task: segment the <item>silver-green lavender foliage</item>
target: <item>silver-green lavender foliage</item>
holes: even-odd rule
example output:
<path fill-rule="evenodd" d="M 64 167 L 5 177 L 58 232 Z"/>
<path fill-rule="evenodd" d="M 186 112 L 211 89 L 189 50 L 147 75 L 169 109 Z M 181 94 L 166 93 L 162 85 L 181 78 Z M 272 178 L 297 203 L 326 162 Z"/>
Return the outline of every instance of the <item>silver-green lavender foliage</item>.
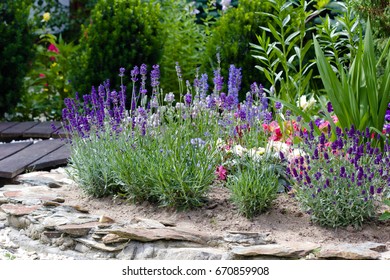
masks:
<path fill-rule="evenodd" d="M 227 185 L 232 193 L 232 201 L 238 206 L 239 212 L 248 218 L 252 218 L 254 216 L 263 212 L 272 206 L 272 202 L 276 199 L 279 185 L 278 180 L 279 176 L 275 169 L 275 166 L 269 156 L 265 155 L 262 159 L 256 160 L 248 157 L 240 161 L 237 172 L 234 174 L 228 177 Z"/>
<path fill-rule="evenodd" d="M 353 128 L 342 131 L 337 129 L 337 139 L 330 144 L 330 132 L 328 135 L 322 134 L 318 137 L 314 137 L 312 132 L 306 135 L 307 140 L 300 144 L 301 155 L 291 160 L 288 170 L 293 182 L 293 191 L 304 209 L 310 214 L 313 221 L 323 226 L 330 227 L 342 227 L 351 225 L 359 227 L 366 221 L 375 216 L 378 204 L 382 197 L 388 195 L 390 180 L 388 176 L 390 172 L 390 159 L 389 148 L 387 144 L 383 151 L 374 145 L 369 131 L 361 132 Z"/>

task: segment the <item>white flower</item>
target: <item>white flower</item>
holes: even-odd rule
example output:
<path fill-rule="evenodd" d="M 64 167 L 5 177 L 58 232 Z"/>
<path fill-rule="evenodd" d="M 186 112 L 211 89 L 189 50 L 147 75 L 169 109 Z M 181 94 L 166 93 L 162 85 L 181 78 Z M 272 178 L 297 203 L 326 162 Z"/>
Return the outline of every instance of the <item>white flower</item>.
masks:
<path fill-rule="evenodd" d="M 216 144 L 217 148 L 221 148 L 225 145 L 224 141 L 220 138 L 218 138 L 216 142 Z"/>
<path fill-rule="evenodd" d="M 223 12 L 224 11 L 226 10 L 230 7 L 231 1 L 232 0 L 221 0 L 221 3 L 220 3 L 222 7 Z"/>
<path fill-rule="evenodd" d="M 307 102 L 307 98 L 304 94 L 303 96 L 301 96 L 297 102 L 297 106 L 298 106 L 304 111 L 305 111 L 311 108 L 316 102 L 316 101 L 312 96 Z"/>
<path fill-rule="evenodd" d="M 248 155 L 255 160 L 259 160 L 261 157 L 266 151 L 266 149 L 262 147 L 257 147 L 259 148 L 253 148 L 248 151 Z"/>
<path fill-rule="evenodd" d="M 287 159 L 290 161 L 295 160 L 293 159 L 299 158 L 306 155 L 304 151 L 300 149 L 296 148 L 297 149 L 293 149 L 290 153 L 287 154 Z"/>
<path fill-rule="evenodd" d="M 248 152 L 246 151 L 248 150 L 240 145 L 236 145 L 232 148 L 232 152 L 237 155 L 242 156 L 244 152 Z"/>
<path fill-rule="evenodd" d="M 288 153 L 290 148 L 287 144 L 279 141 L 272 141 L 267 144 L 266 150 L 269 151 L 279 152 Z"/>

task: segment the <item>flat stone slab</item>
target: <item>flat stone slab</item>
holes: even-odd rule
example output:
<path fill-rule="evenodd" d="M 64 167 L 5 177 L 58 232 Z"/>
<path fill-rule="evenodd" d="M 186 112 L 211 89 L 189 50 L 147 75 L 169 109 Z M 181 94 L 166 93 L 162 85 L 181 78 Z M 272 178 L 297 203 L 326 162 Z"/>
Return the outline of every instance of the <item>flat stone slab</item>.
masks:
<path fill-rule="evenodd" d="M 260 256 L 272 256 L 288 258 L 300 258 L 304 257 L 309 254 L 315 250 L 320 248 L 320 245 L 314 243 L 306 242 L 294 242 L 286 244 L 272 244 L 260 245 L 245 247 L 236 247 L 232 248 L 232 253 L 237 256 L 249 257 Z"/>
<path fill-rule="evenodd" d="M 384 244 L 369 242 L 365 243 L 359 244 L 350 244 L 328 245 L 324 245 L 321 249 L 316 255 L 318 258 L 325 259 L 341 259 L 356 260 L 360 260 L 379 259 L 381 256 L 381 254 L 374 250 L 383 250 L 383 246 L 386 247 Z"/>
<path fill-rule="evenodd" d="M 51 189 L 45 186 L 35 186 L 33 187 L 25 187 L 24 189 L 8 191 L 3 192 L 4 197 L 11 198 L 20 201 L 31 199 L 50 200 L 55 201 L 58 199 L 58 195 L 55 193 L 51 191 Z"/>
<path fill-rule="evenodd" d="M 102 238 L 102 242 L 107 245 L 107 244 L 120 243 L 126 242 L 130 239 L 121 237 L 119 235 L 113 234 L 107 234 Z"/>
<path fill-rule="evenodd" d="M 24 174 L 18 175 L 15 179 L 15 181 L 26 184 L 35 185 L 35 186 L 40 185 L 46 185 L 50 186 L 51 183 L 56 183 L 60 185 L 65 184 L 69 184 L 67 185 L 74 183 L 66 174 L 58 173 L 43 171 L 34 171 L 36 172 L 32 172 Z"/>
<path fill-rule="evenodd" d="M 109 252 L 115 252 L 123 250 L 126 247 L 127 243 L 115 246 L 110 246 L 91 240 L 83 238 L 79 238 L 75 240 L 89 247 L 104 251 Z"/>
<path fill-rule="evenodd" d="M 262 245 L 266 244 L 275 243 L 275 240 L 271 234 L 271 233 L 248 232 L 238 231 L 230 231 L 225 234 L 223 238 L 225 242 L 241 244 L 258 245 Z"/>
<path fill-rule="evenodd" d="M 6 204 L 2 204 L 0 207 L 1 210 L 7 214 L 15 216 L 21 216 L 30 214 L 40 208 L 42 207 L 39 205 L 28 206 L 24 205 Z"/>
<path fill-rule="evenodd" d="M 84 236 L 88 234 L 92 228 L 96 227 L 99 223 L 97 222 L 89 222 L 91 223 L 79 224 L 68 224 L 56 226 L 55 228 L 57 231 L 65 233 L 70 235 L 79 237 Z"/>
<path fill-rule="evenodd" d="M 151 229 L 139 228 L 124 228 L 122 229 L 108 230 L 108 234 L 109 233 L 115 234 L 123 238 L 127 238 L 131 240 L 135 240 L 143 242 L 151 242 L 161 240 L 166 240 L 187 241 L 196 243 L 203 244 L 207 243 L 211 238 L 199 233 L 186 230 L 182 229 L 170 228 L 155 228 Z"/>
<path fill-rule="evenodd" d="M 141 227 L 150 228 L 148 229 L 157 228 L 165 228 L 165 224 L 164 226 L 161 222 L 155 220 L 143 218 L 137 217 L 136 216 L 135 220 Z"/>

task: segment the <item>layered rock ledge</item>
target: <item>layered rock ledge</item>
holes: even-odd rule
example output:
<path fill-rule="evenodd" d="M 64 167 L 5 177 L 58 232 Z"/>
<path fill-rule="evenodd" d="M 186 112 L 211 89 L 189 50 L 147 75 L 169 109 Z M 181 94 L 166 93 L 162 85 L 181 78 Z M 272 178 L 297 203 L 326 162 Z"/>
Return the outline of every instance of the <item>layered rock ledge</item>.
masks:
<path fill-rule="evenodd" d="M 95 215 L 82 207 L 68 204 L 66 200 L 59 195 L 57 190 L 68 184 L 74 184 L 61 169 L 48 172 L 33 172 L 19 176 L 17 180 L 20 184 L 6 185 L 0 188 L 0 259 L 14 258 L 25 259 L 117 259 L 142 260 L 146 259 L 185 260 L 272 259 L 390 259 L 390 252 L 386 244 L 371 242 L 355 244 L 319 244 L 308 242 L 279 242 L 268 232 L 258 232 L 232 231 L 219 235 L 204 234 L 201 229 L 177 227 L 174 222 L 147 219 L 140 217 L 129 222 L 115 221 L 106 215 Z"/>

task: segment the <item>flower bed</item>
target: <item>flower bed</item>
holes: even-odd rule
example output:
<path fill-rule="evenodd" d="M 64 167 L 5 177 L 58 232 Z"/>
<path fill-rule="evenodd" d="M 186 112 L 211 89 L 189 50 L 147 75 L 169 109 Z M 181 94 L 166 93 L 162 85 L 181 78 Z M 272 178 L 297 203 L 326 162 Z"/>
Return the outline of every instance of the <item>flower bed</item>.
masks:
<path fill-rule="evenodd" d="M 389 197 L 389 150 L 387 141 L 380 141 L 368 131 L 362 132 L 352 128 L 343 131 L 337 127 L 337 117 L 330 118 L 331 122 L 320 118 L 313 122 L 306 123 L 300 116 L 296 117 L 279 102 L 271 103 L 261 85 L 253 84 L 244 101 L 239 102 L 237 94 L 240 90 L 241 70 L 231 65 L 226 86 L 219 68 L 214 72 L 213 87 L 209 87 L 207 74 L 197 76 L 193 83 L 182 81 L 180 67 L 177 63 L 176 69 L 179 80 L 180 92 L 177 97 L 172 93 L 165 94 L 159 87 L 159 66 L 155 65 L 150 72 L 151 93 L 147 93 L 146 84 L 148 77 L 146 65 L 132 68 L 131 75 L 133 86 L 129 102 L 130 110 L 126 110 L 126 89 L 123 85 L 118 92 L 111 89 L 108 81 L 82 98 L 66 99 L 63 114 L 64 125 L 71 136 L 72 154 L 70 159 L 71 175 L 88 194 L 98 197 L 109 195 L 120 195 L 135 201 L 149 201 L 164 206 L 186 209 L 201 206 L 210 188 L 216 180 L 221 180 L 231 193 L 231 198 L 243 215 L 250 218 L 269 208 L 279 192 L 287 191 L 298 198 L 304 210 L 311 214 L 313 220 L 324 226 L 337 227 L 351 225 L 359 226 L 368 219 L 375 217 L 377 208 L 383 197 Z M 314 104 L 301 101 L 302 109 Z M 121 67 L 119 76 L 125 78 L 125 69 Z M 331 116 L 332 107 L 329 103 L 327 116 Z"/>

